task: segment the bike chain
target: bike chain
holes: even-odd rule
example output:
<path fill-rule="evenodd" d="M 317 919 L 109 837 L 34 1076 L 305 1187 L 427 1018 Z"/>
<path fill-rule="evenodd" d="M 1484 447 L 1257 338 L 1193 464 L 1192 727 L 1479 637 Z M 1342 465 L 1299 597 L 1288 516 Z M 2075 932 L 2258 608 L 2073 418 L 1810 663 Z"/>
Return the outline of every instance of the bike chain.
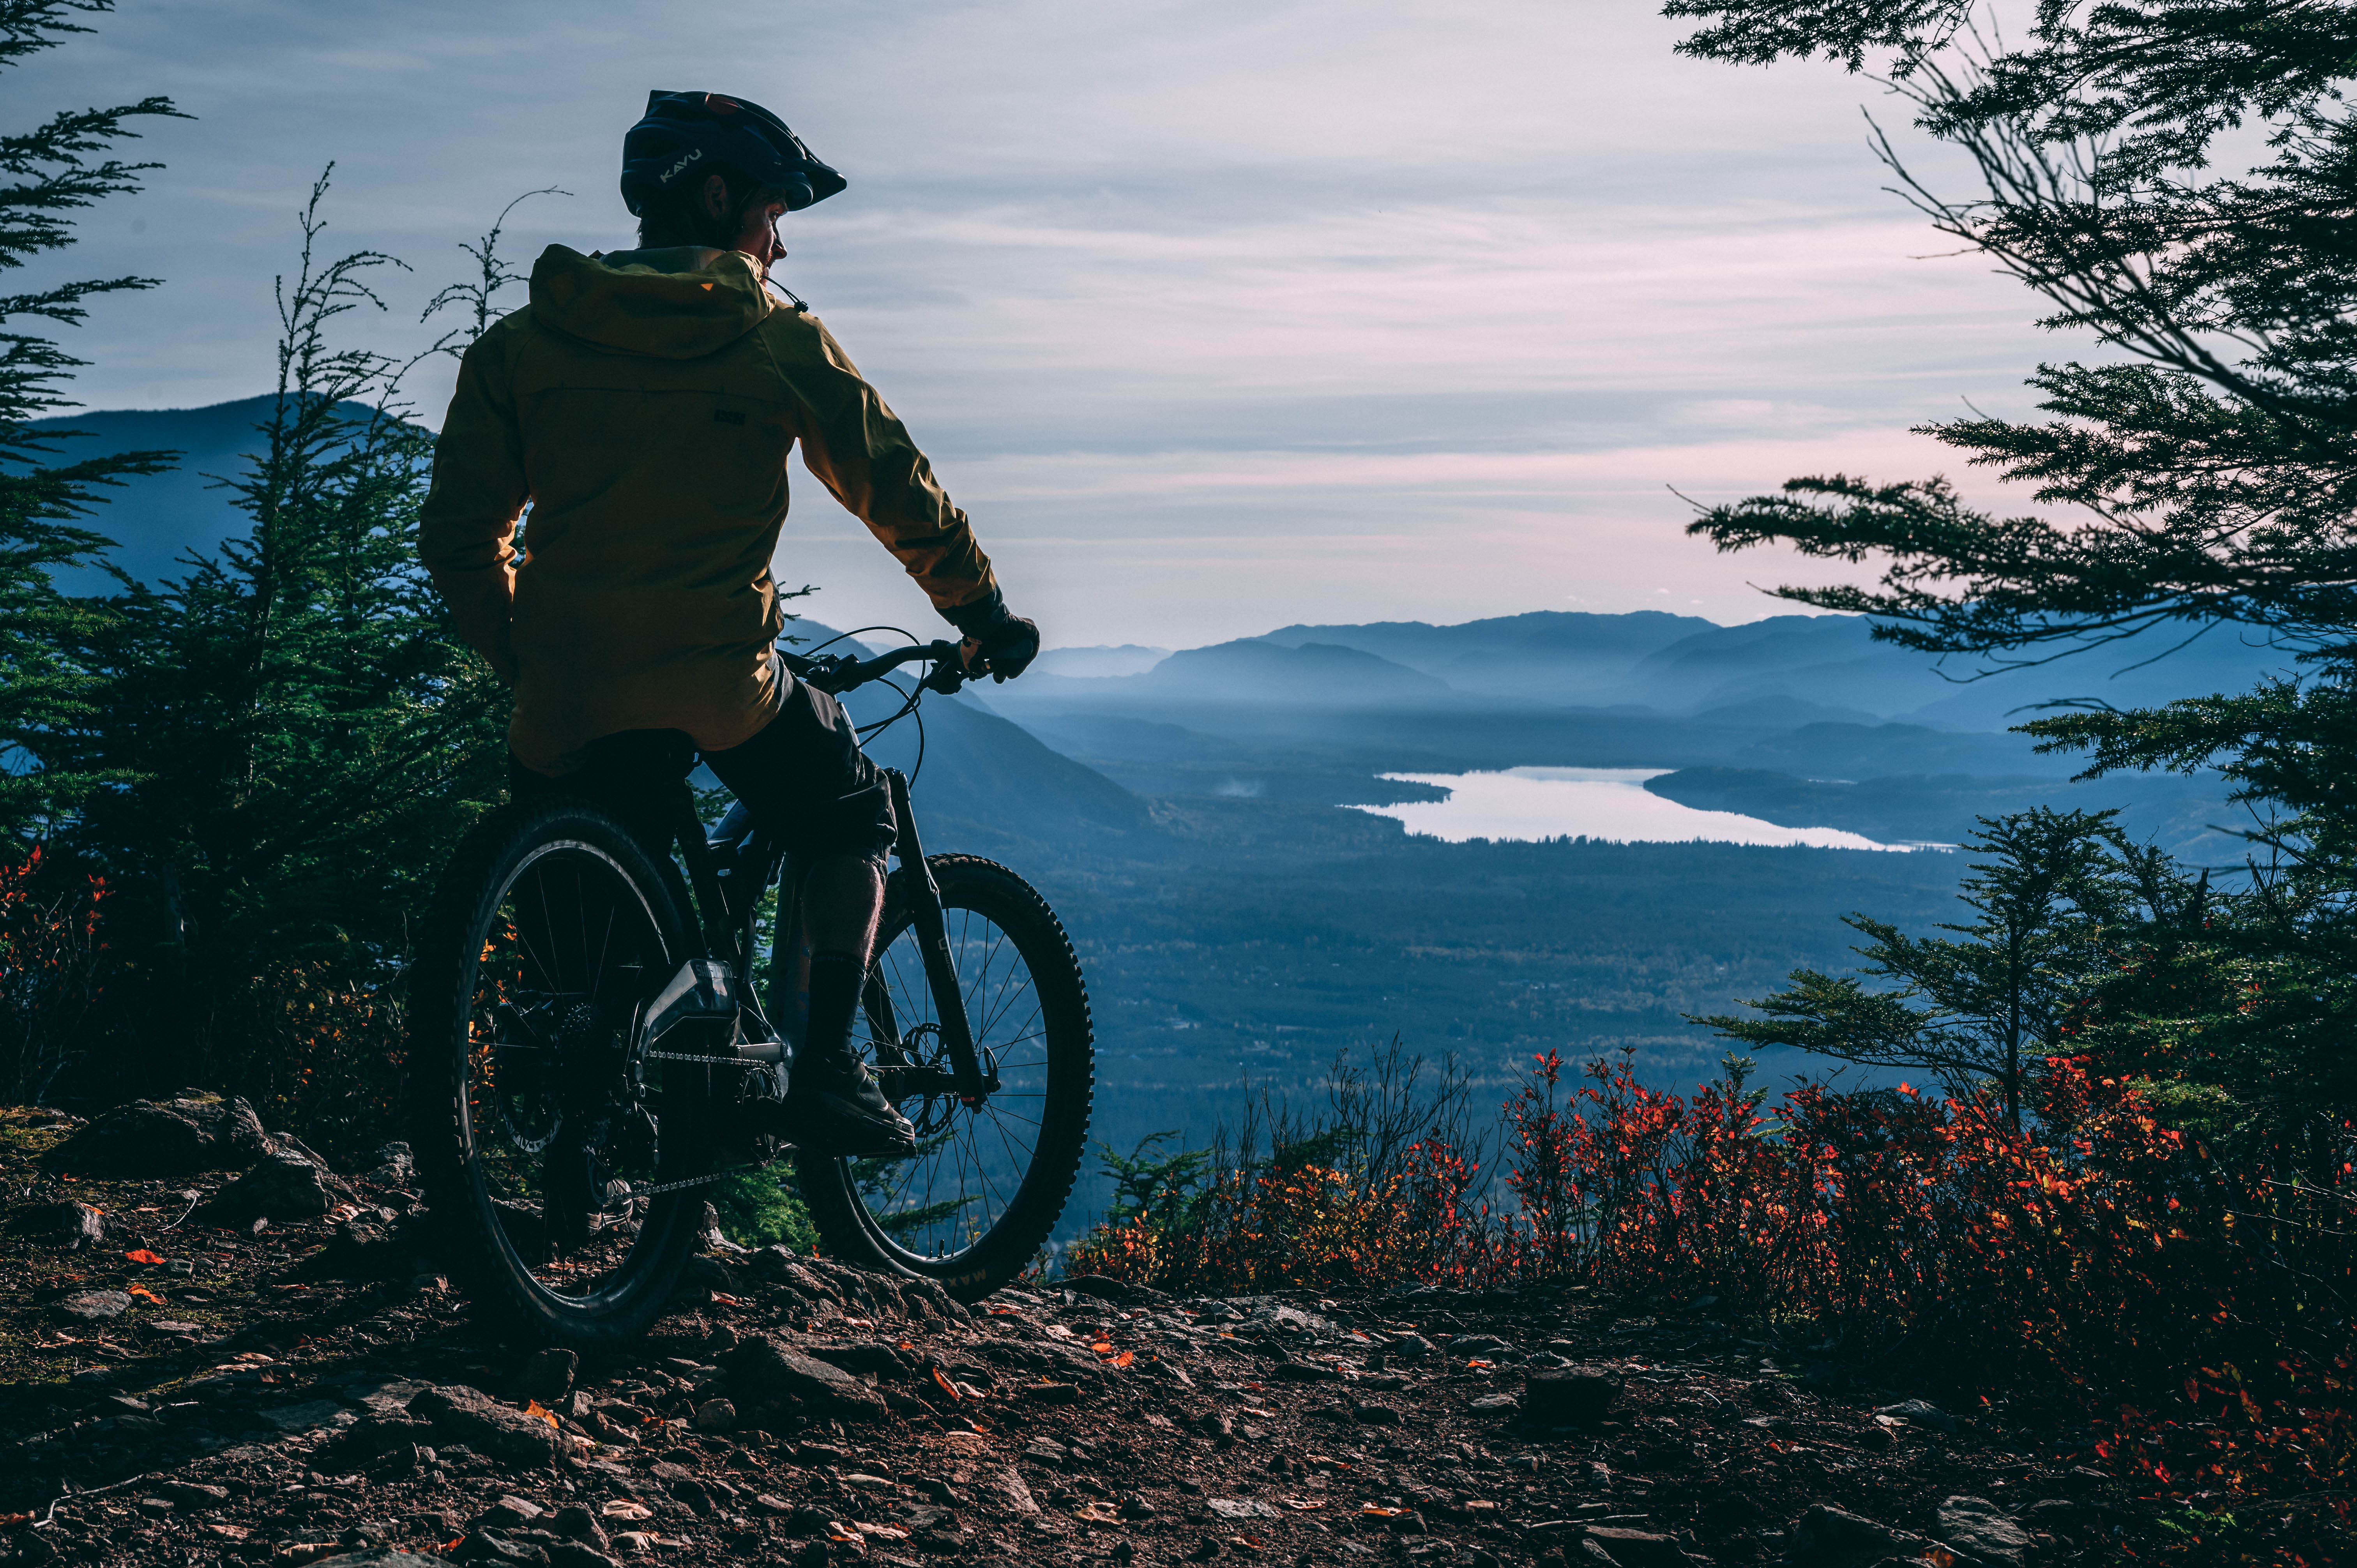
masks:
<path fill-rule="evenodd" d="M 765 1169 L 776 1162 L 774 1158 L 726 1168 L 699 1176 L 650 1186 L 631 1185 L 626 1196 L 630 1198 L 648 1197 L 710 1184 L 742 1172 Z M 675 1060 L 717 1067 L 735 1067 L 748 1069 L 773 1067 L 773 1063 L 689 1053 L 651 1051 L 640 1052 L 640 1060 Z"/>
<path fill-rule="evenodd" d="M 656 1196 L 711 1184 L 726 1177 L 749 1171 L 767 1169 L 776 1160 L 764 1160 L 716 1171 L 705 1176 L 650 1186 L 631 1185 L 626 1196 L 630 1198 Z"/>

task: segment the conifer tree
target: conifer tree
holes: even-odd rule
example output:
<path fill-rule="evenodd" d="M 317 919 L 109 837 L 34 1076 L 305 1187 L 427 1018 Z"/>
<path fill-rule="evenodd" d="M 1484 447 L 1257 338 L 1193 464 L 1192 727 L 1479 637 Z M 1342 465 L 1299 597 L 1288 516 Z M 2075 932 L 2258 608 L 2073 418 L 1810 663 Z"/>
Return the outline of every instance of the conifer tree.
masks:
<path fill-rule="evenodd" d="M 389 1103 L 379 1056 L 314 1070 L 366 1030 L 390 1037 L 412 922 L 458 835 L 497 800 L 504 780 L 506 694 L 486 666 L 447 634 L 445 611 L 415 560 L 416 511 L 428 483 L 433 439 L 400 402 L 404 362 L 343 341 L 350 315 L 383 308 L 371 279 L 401 263 L 379 252 L 325 251 L 325 174 L 299 214 L 299 264 L 275 285 L 281 328 L 271 412 L 228 492 L 248 527 L 212 553 L 190 555 L 184 576 L 154 588 L 133 585 L 109 602 L 111 622 L 87 647 L 106 684 L 98 712 L 44 738 L 48 757 L 110 781 L 91 792 L 72 840 L 81 854 L 113 873 L 137 913 L 116 916 L 122 931 L 160 930 L 162 944 L 142 955 L 150 993 L 142 1034 L 159 1047 L 149 1077 L 202 1071 L 265 1102 L 332 1090 L 351 1103 L 305 1103 L 314 1126 L 371 1125 Z"/>
<path fill-rule="evenodd" d="M 76 433 L 33 429 L 32 420 L 71 404 L 61 385 L 81 363 L 52 339 L 23 330 L 18 322 L 81 323 L 95 295 L 154 286 L 158 279 L 121 275 L 0 296 L 0 855 L 16 853 L 48 832 L 93 785 L 93 775 L 43 766 L 40 741 L 48 731 L 88 716 L 101 678 L 70 650 L 102 627 L 105 609 L 57 588 L 55 574 L 101 563 L 113 542 L 90 525 L 91 510 L 124 477 L 161 472 L 177 454 L 145 451 L 59 463 L 60 440 Z M 137 191 L 141 174 L 160 166 L 108 156 L 111 145 L 135 136 L 131 121 L 178 114 L 169 99 L 152 96 L 129 104 L 60 111 L 32 129 L 0 133 L 0 169 L 11 181 L 0 187 L 0 269 L 21 269 L 29 258 L 72 244 L 72 213 L 110 195 Z M 111 0 L 0 0 L 0 70 L 89 30 L 75 16 L 111 10 Z"/>
<path fill-rule="evenodd" d="M 2013 43 L 1977 25 L 1970 0 L 1667 0 L 1666 15 L 1704 22 L 1681 50 L 1738 64 L 1821 57 L 1879 77 L 1931 136 L 1969 156 L 1978 189 L 1936 192 L 1885 138 L 1878 146 L 1900 192 L 1937 228 L 2044 296 L 2047 327 L 2093 335 L 2101 356 L 2039 365 L 2029 378 L 2042 418 L 1954 418 L 1917 427 L 2028 492 L 2044 510 L 2005 516 L 1966 505 L 1944 478 L 1794 478 L 1772 494 L 1710 509 L 1690 529 L 1727 551 L 1778 542 L 1813 557 L 1877 566 L 1871 585 L 1786 585 L 1782 597 L 1874 618 L 1877 636 L 1986 669 L 2033 662 L 2136 635 L 2249 637 L 2297 655 L 2298 672 L 2244 693 L 2193 693 L 2157 710 L 2053 714 L 2023 725 L 2049 750 L 2086 751 L 2089 778 L 2121 768 L 2219 769 L 2253 816 L 2250 860 L 2233 885 L 2202 889 L 2200 938 L 2163 921 L 2134 973 L 2166 972 L 2212 1011 L 2164 1024 L 2162 991 L 2107 987 L 2103 1027 L 2083 1038 L 2121 1048 L 2138 1069 L 2195 1074 L 2219 1124 L 2266 1128 L 2282 1158 L 2315 1165 L 2319 1127 L 2357 1117 L 2348 1041 L 2357 1030 L 2357 252 L 2348 242 L 2357 199 L 2357 6 L 2270 0 L 2037 0 L 2029 30 Z M 2304 1085 L 2295 1114 L 2268 1086 Z M 2169 1047 L 2199 1034 L 2233 1050 Z M 2224 1002 L 2266 991 L 2267 1007 Z"/>
<path fill-rule="evenodd" d="M 2109 973 L 2147 914 L 2142 862 L 2154 857 L 2128 843 L 2107 813 L 2040 810 L 1986 820 L 1963 850 L 1989 857 L 1972 865 L 1958 895 L 1973 918 L 1938 927 L 1949 936 L 1913 938 L 1889 922 L 1853 913 L 1845 922 L 1866 936 L 1864 980 L 1797 970 L 1787 989 L 1749 1004 L 1762 1017 L 1713 1016 L 1697 1020 L 1749 1045 L 1792 1047 L 1856 1063 L 1928 1073 L 1958 1096 L 1991 1091 L 2014 1127 L 2049 1057 L 2067 1053 L 2064 1036 L 2091 990 Z"/>

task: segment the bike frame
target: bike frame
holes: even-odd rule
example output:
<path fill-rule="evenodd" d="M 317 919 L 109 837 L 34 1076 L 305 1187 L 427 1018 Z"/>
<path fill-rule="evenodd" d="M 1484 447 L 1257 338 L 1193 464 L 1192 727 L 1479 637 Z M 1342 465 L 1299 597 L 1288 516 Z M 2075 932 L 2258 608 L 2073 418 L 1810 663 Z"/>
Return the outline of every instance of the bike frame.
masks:
<path fill-rule="evenodd" d="M 756 830 L 740 839 L 711 838 L 683 791 L 683 819 L 676 834 L 685 862 L 705 959 L 725 964 L 741 991 L 749 992 L 759 900 L 772 885 L 782 888 L 771 945 L 770 981 L 761 1006 L 775 1037 L 733 1042 L 737 1059 L 791 1062 L 806 1024 L 809 961 L 800 893 L 808 866 L 780 850 L 771 835 Z M 925 857 L 905 774 L 884 768 L 897 830 L 890 854 L 899 861 L 902 897 L 909 911 L 950 1069 L 946 1076 L 912 1059 L 883 986 L 871 976 L 863 1000 L 879 1059 L 872 1065 L 896 1101 L 911 1093 L 952 1094 L 972 1109 L 1001 1086 L 996 1062 L 976 1049 L 949 943 L 941 893 Z M 793 673 L 833 693 L 843 693 L 901 664 L 930 659 L 936 666 L 908 702 L 912 710 L 924 691 L 952 692 L 963 678 L 956 643 L 937 641 L 867 660 L 804 659 L 780 652 Z"/>

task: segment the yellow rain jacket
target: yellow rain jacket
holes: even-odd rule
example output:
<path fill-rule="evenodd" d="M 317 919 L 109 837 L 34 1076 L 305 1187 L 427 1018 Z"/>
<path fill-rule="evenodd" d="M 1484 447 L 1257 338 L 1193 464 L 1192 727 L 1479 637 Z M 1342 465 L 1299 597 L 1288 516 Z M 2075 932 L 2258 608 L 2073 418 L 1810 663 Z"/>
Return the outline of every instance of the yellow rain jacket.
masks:
<path fill-rule="evenodd" d="M 783 623 L 770 563 L 788 507 L 785 459 L 798 439 L 808 468 L 898 557 L 938 608 L 983 600 L 996 585 L 989 563 L 905 428 L 814 316 L 773 301 L 745 255 L 696 250 L 625 252 L 619 266 L 554 245 L 534 265 L 528 305 L 492 326 L 468 349 L 437 446 L 432 485 L 421 514 L 420 553 L 462 637 L 514 684 L 511 745 L 523 765 L 551 776 L 569 771 L 587 742 L 624 729 L 681 728 L 706 750 L 730 747 L 754 736 L 776 712 L 787 677 L 771 654 Z M 511 542 L 529 501 L 521 551 Z"/>

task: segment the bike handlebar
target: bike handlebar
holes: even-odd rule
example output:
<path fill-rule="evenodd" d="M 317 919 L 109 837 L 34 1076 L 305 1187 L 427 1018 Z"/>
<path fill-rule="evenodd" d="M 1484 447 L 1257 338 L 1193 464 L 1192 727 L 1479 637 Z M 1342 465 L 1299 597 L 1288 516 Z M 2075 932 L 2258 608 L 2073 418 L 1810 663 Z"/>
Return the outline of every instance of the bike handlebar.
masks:
<path fill-rule="evenodd" d="M 906 647 L 864 660 L 844 655 L 813 658 L 779 650 L 779 658 L 789 671 L 823 691 L 838 696 L 907 664 L 930 660 L 936 666 L 921 683 L 925 689 L 953 693 L 966 678 L 960 643 L 947 639 Z"/>

